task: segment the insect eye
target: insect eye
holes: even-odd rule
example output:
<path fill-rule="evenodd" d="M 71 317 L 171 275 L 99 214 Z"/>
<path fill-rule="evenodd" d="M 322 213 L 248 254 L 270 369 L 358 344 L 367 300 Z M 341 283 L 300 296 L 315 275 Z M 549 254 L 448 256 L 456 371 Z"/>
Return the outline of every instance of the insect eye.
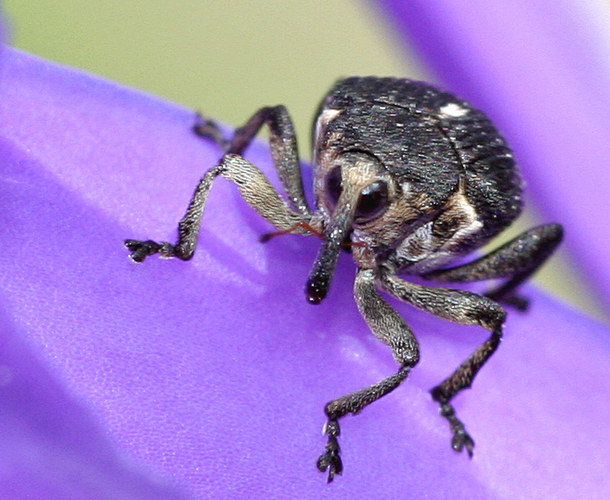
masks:
<path fill-rule="evenodd" d="M 331 203 L 332 207 L 335 207 L 338 201 L 342 191 L 342 180 L 341 167 L 335 167 L 328 175 L 326 178 L 326 184 L 325 191 L 328 196 Z"/>
<path fill-rule="evenodd" d="M 381 214 L 386 208 L 388 200 L 388 190 L 387 183 L 383 181 L 376 181 L 362 190 L 357 207 L 355 216 L 358 222 L 365 222 L 373 219 Z"/>

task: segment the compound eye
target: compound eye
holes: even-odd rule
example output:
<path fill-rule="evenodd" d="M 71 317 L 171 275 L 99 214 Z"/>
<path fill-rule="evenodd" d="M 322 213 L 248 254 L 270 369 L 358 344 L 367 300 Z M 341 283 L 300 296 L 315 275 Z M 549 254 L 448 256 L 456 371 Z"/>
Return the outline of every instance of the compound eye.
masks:
<path fill-rule="evenodd" d="M 382 181 L 376 181 L 362 190 L 357 207 L 355 217 L 358 222 L 367 222 L 377 217 L 383 213 L 387 207 L 388 201 L 388 187 L 386 182 Z"/>
<path fill-rule="evenodd" d="M 341 167 L 337 166 L 329 173 L 326 179 L 325 191 L 332 208 L 336 206 L 342 191 L 342 180 Z"/>

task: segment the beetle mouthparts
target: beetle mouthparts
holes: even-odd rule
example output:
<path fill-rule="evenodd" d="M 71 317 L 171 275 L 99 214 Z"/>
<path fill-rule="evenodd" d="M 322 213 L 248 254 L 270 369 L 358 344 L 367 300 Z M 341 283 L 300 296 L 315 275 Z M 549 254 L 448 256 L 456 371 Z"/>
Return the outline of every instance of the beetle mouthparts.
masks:
<path fill-rule="evenodd" d="M 326 296 L 329 289 L 332 276 L 341 250 L 342 234 L 340 238 L 326 238 L 321 247 L 306 285 L 305 291 L 308 302 L 312 304 L 319 304 Z"/>
<path fill-rule="evenodd" d="M 336 207 L 331 221 L 325 229 L 323 236 L 323 241 L 315 261 L 306 286 L 306 296 L 309 303 L 314 304 L 319 304 L 327 295 L 343 243 L 348 237 L 351 231 L 351 226 L 353 218 L 353 212 L 352 208 L 355 204 L 349 203 L 349 199 L 343 193 Z"/>
<path fill-rule="evenodd" d="M 328 291 L 328 279 L 316 279 L 318 276 L 309 279 L 306 285 L 306 295 L 307 301 L 311 304 L 316 305 L 320 303 L 326 296 Z"/>

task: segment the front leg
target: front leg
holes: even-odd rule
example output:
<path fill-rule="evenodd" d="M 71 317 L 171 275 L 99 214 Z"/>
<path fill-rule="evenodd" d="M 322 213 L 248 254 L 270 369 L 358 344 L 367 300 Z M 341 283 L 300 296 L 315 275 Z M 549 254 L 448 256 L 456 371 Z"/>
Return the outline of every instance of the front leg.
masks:
<path fill-rule="evenodd" d="M 151 240 L 142 241 L 138 240 L 126 240 L 125 245 L 132 252 L 131 257 L 135 262 L 142 262 L 147 256 L 158 253 L 165 257 L 177 257 L 183 260 L 188 260 L 193 256 L 198 239 L 201 221 L 212 184 L 218 176 L 222 176 L 236 184 L 244 200 L 273 225 L 280 230 L 286 230 L 290 229 L 298 233 L 306 233 L 311 220 L 293 211 L 274 188 L 262 171 L 239 155 L 226 155 L 218 166 L 213 167 L 201 179 L 190 202 L 187 210 L 178 227 L 179 235 L 178 241 L 174 245 L 166 242 L 158 243 Z"/>
<path fill-rule="evenodd" d="M 375 401 L 392 391 L 405 380 L 411 369 L 419 361 L 419 351 L 417 342 L 410 328 L 399 314 L 388 304 L 382 298 L 376 290 L 375 277 L 373 270 L 360 269 L 355 280 L 354 294 L 359 310 L 365 320 L 376 337 L 391 347 L 396 361 L 401 365 L 397 373 L 371 386 L 339 398 L 328 403 L 325 408 L 325 412 L 328 419 L 323 431 L 328 435 L 328 442 L 326 446 L 326 452 L 319 457 L 317 465 L 321 472 L 328 470 L 328 482 L 331 482 L 336 474 L 341 474 L 343 469 L 338 441 L 338 437 L 340 433 L 339 419 L 350 413 L 356 414 Z"/>
<path fill-rule="evenodd" d="M 428 287 L 407 282 L 386 271 L 381 273 L 381 284 L 386 291 L 398 298 L 434 315 L 465 325 L 479 325 L 491 332 L 491 336 L 443 382 L 431 390 L 432 398 L 439 403 L 441 415 L 448 420 L 452 433 L 452 448 L 457 451 L 465 449 L 471 457 L 475 442 L 467 432 L 464 423 L 458 419 L 450 402 L 462 389 L 469 388 L 478 372 L 496 350 L 502 338 L 502 330 L 506 315 L 504 310 L 499 304 L 484 296 L 478 295 L 467 291 Z"/>

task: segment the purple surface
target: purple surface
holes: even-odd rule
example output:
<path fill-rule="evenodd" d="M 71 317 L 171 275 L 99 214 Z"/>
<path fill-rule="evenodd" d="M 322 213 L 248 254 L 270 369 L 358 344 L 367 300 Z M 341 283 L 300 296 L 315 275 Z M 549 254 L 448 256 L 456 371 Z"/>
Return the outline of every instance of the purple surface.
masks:
<path fill-rule="evenodd" d="M 0 436 L 0 497 L 4 499 L 40 498 L 51 499 L 84 498 L 115 498 L 168 499 L 187 498 L 151 475 L 145 468 L 128 458 L 129 449 L 120 450 L 110 441 L 108 431 L 98 419 L 92 418 L 92 412 L 87 403 L 68 394 L 59 382 L 61 375 L 57 369 L 46 364 L 46 353 L 37 344 L 27 345 L 28 328 L 2 310 L 0 317 Z M 6 294 L 2 293 L 2 302 L 4 307 Z"/>
<path fill-rule="evenodd" d="M 610 225 L 606 216 L 610 191 L 610 62 L 609 3 L 599 0 L 584 0 L 580 2 L 558 2 L 551 0 L 532 2 L 510 2 L 495 0 L 483 2 L 410 0 L 381 0 L 377 2 L 409 47 L 415 47 L 446 87 L 475 103 L 491 115 L 513 147 L 524 172 L 534 204 L 547 221 L 555 219 L 566 227 L 565 245 L 572 253 L 580 269 L 596 288 L 599 300 L 610 310 L 610 267 L 606 262 Z"/>
<path fill-rule="evenodd" d="M 0 424 L 13 440 L 0 443 L 0 498 L 21 486 L 37 497 L 57 486 L 62 498 L 72 482 L 52 473 L 50 455 L 67 457 L 94 477 L 73 496 L 81 499 L 88 483 L 114 499 L 117 485 L 130 489 L 144 483 L 153 492 L 169 481 L 195 496 L 207 498 L 531 498 L 602 498 L 610 489 L 608 408 L 610 336 L 607 328 L 572 311 L 535 290 L 526 289 L 534 304 L 529 314 L 510 313 L 504 343 L 470 390 L 456 399 L 456 407 L 478 444 L 472 461 L 451 451 L 449 430 L 427 392 L 487 337 L 480 328 L 456 326 L 398 304 L 422 342 L 422 361 L 405 385 L 356 417 L 344 418 L 341 441 L 346 472 L 328 487 L 314 462 L 324 447 L 322 405 L 330 399 L 378 380 L 397 369 L 388 350 L 376 342 L 357 312 L 351 293 L 354 265 L 343 257 L 328 299 L 316 308 L 306 304 L 302 289 L 320 241 L 291 235 L 259 245 L 258 235 L 270 229 L 241 199 L 230 184 L 219 180 L 211 195 L 196 256 L 188 263 L 152 258 L 141 266 L 130 262 L 121 240 L 131 237 L 173 240 L 177 222 L 201 173 L 218 159 L 219 150 L 191 134 L 192 112 L 113 84 L 8 49 L 3 53 L 0 80 L 2 238 L 0 295 L 3 325 L 0 371 Z M 268 171 L 272 170 L 266 149 L 256 145 L 247 156 Z M 33 450 L 25 479 L 14 449 Z M 126 467 L 126 459 L 140 466 L 138 474 Z"/>

